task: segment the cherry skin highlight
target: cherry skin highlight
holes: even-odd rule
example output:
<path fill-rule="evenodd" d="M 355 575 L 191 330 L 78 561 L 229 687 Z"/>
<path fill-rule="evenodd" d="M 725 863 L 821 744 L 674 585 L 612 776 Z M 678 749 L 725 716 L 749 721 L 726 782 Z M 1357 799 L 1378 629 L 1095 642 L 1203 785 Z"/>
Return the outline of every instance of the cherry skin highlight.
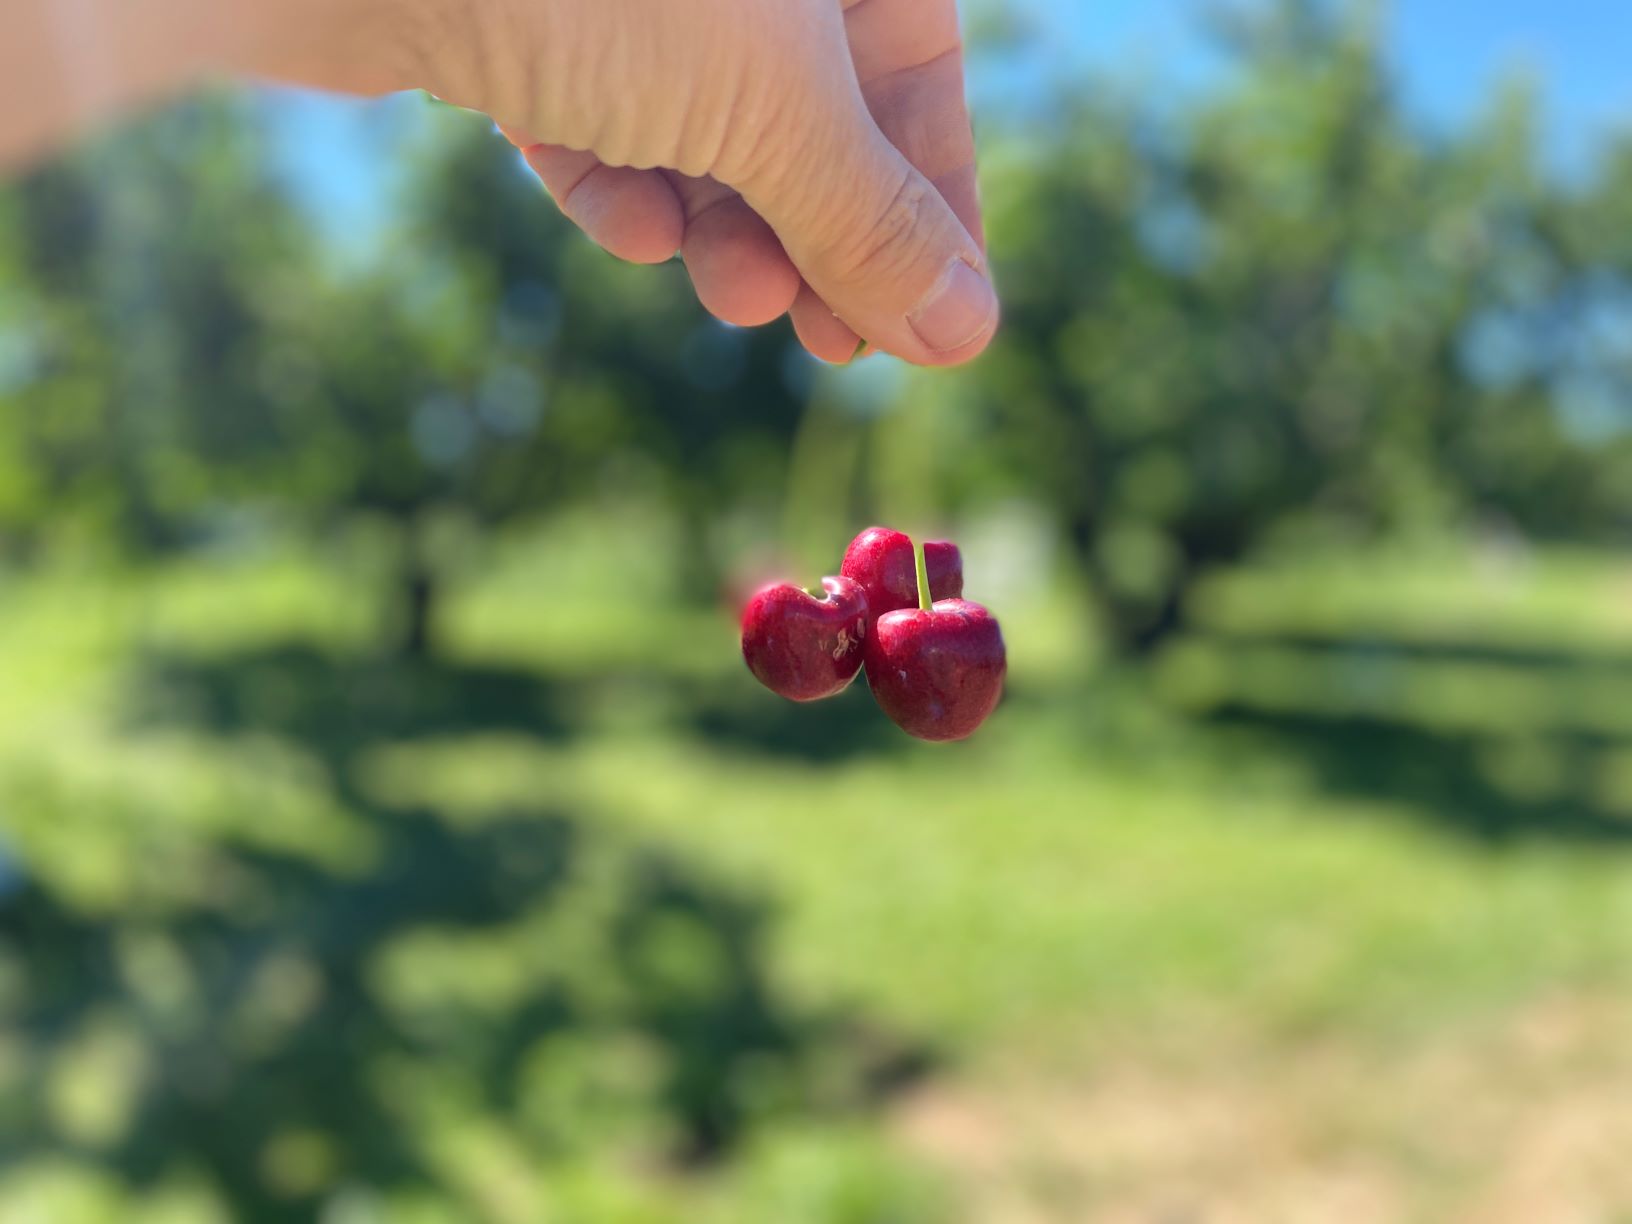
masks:
<path fill-rule="evenodd" d="M 879 706 L 902 730 L 920 739 L 939 742 L 961 740 L 973 734 L 994 711 L 1001 698 L 1006 670 L 1006 651 L 999 624 L 982 605 L 956 598 L 936 602 L 930 611 L 914 608 L 892 611 L 879 617 L 865 648 L 868 683 Z"/>
<path fill-rule="evenodd" d="M 858 535 L 849 546 L 841 566 L 841 574 L 860 583 L 867 594 L 870 614 L 874 621 L 888 612 L 920 606 L 913 541 L 905 533 L 882 527 L 872 527 Z M 924 547 L 931 597 L 935 601 L 961 598 L 963 593 L 963 566 L 961 552 L 955 544 L 945 541 L 926 541 Z"/>
<path fill-rule="evenodd" d="M 765 585 L 752 596 L 742 613 L 742 652 L 749 669 L 768 689 L 796 702 L 811 702 L 839 694 L 853 682 L 864 660 L 864 642 L 870 626 L 866 596 L 861 585 L 847 577 L 824 577 L 822 599 L 790 583 Z"/>

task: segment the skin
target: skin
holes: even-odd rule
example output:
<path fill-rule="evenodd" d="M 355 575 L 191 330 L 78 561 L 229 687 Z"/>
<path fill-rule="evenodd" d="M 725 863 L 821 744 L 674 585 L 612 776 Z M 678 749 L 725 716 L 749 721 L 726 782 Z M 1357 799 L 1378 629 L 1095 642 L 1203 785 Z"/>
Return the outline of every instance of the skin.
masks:
<path fill-rule="evenodd" d="M 790 583 L 774 584 L 760 589 L 747 604 L 742 617 L 742 652 L 751 672 L 767 687 L 785 698 L 804 703 L 838 695 L 851 685 L 862 666 L 868 619 L 866 596 L 859 585 L 848 578 L 824 578 L 824 597 L 820 599 Z"/>
<path fill-rule="evenodd" d="M 866 647 L 866 671 L 873 696 L 885 713 L 909 735 L 935 743 L 967 739 L 987 720 L 1001 699 L 1006 671 L 1006 650 L 998 623 L 983 606 L 959 599 L 937 601 L 931 611 L 914 608 L 892 612 L 880 617 Z"/>
<path fill-rule="evenodd" d="M 0 45 L 0 166 L 19 167 L 114 113 L 163 100 L 212 75 L 249 75 L 363 95 L 417 87 L 495 118 L 570 219 L 610 252 L 634 262 L 656 262 L 681 252 L 702 304 L 726 322 L 755 326 L 788 313 L 809 351 L 829 361 L 849 361 L 861 340 L 915 363 L 951 366 L 985 349 L 998 323 L 998 304 L 987 273 L 955 0 L 277 0 L 5 0 L 7 37 Z"/>

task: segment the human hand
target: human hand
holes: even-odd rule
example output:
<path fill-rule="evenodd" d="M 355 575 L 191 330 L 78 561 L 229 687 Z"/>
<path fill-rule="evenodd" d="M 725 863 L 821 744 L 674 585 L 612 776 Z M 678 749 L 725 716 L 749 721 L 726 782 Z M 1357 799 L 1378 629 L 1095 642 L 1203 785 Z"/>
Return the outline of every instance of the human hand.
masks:
<path fill-rule="evenodd" d="M 487 112 L 519 147 L 566 214 L 609 252 L 636 262 L 660 262 L 681 251 L 704 307 L 729 323 L 757 326 L 788 312 L 806 347 L 827 361 L 849 361 L 861 340 L 921 365 L 955 364 L 984 350 L 997 325 L 998 302 L 987 277 L 956 0 L 509 0 L 480 4 L 448 0 L 408 0 L 424 7 L 402 39 L 417 82 L 449 102 Z"/>
<path fill-rule="evenodd" d="M 99 116 L 163 96 L 212 71 L 244 72 L 363 94 L 418 87 L 496 118 L 570 217 L 606 249 L 627 259 L 652 263 L 682 252 L 703 305 L 728 322 L 754 326 L 789 312 L 806 347 L 827 361 L 849 361 L 861 340 L 920 364 L 952 365 L 980 353 L 997 327 L 998 305 L 987 275 L 955 0 L 278 0 L 146 0 L 17 0 L 0 53 L 0 77 L 17 104 L 0 110 L 0 165 L 35 156 Z"/>

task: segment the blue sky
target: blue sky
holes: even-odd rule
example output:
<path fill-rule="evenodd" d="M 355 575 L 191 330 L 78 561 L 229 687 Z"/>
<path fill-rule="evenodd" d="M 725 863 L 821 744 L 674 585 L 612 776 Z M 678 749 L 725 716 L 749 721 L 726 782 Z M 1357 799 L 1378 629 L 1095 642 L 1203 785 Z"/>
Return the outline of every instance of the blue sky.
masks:
<path fill-rule="evenodd" d="M 1580 154 L 1610 126 L 1632 126 L 1632 0 L 1397 0 L 1383 7 L 1390 54 L 1412 110 L 1428 123 L 1453 125 L 1467 121 L 1494 83 L 1515 72 L 1537 80 L 1547 101 L 1548 136 L 1572 155 Z M 1056 57 L 1077 59 L 1090 67 L 1184 81 L 1205 73 L 1195 18 L 1209 0 L 991 0 L 994 5 L 1022 14 L 1052 39 Z"/>
<path fill-rule="evenodd" d="M 1533 73 L 1544 85 L 1554 132 L 1562 136 L 1599 130 L 1613 123 L 1632 121 L 1632 5 L 1623 0 L 1492 0 L 1400 0 L 1393 15 L 1394 55 L 1412 95 L 1432 114 L 1453 120 L 1465 115 L 1491 81 L 1516 67 Z"/>
<path fill-rule="evenodd" d="M 1426 124 L 1456 126 L 1474 115 L 1493 82 L 1517 71 L 1539 82 L 1546 102 L 1546 137 L 1556 165 L 1581 165 L 1606 129 L 1632 126 L 1632 0 L 1393 0 L 1387 21 L 1390 53 L 1410 107 Z M 1041 41 L 1055 71 L 1100 70 L 1158 83 L 1184 84 L 1205 81 L 1208 62 L 1195 32 L 1194 16 L 1208 0 L 985 0 L 1022 16 L 1046 37 Z M 368 105 L 317 98 L 286 98 L 280 107 L 292 166 L 313 204 L 336 230 L 364 224 L 380 203 L 383 142 L 402 129 L 391 118 L 420 102 L 402 99 Z"/>

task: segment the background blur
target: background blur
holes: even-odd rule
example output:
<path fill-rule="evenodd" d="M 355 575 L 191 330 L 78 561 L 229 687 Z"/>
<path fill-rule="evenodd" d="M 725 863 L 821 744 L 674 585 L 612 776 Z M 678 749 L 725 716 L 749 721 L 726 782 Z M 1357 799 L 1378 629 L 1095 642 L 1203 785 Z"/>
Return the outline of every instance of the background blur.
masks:
<path fill-rule="evenodd" d="M 957 374 L 916 374 L 880 357 L 834 372 L 802 358 L 783 325 L 750 334 L 711 324 L 690 299 L 682 268 L 625 269 L 574 236 L 483 120 L 410 96 L 368 106 L 280 93 L 219 93 L 113 132 L 0 193 L 0 1218 L 10 1221 L 598 1221 L 1611 1220 L 1632 1202 L 1632 266 L 1632 99 L 1615 4 L 1144 6 L 1037 1 L 970 13 L 987 205 L 1008 326 L 989 358 Z M 759 690 L 739 661 L 729 592 L 767 563 L 813 580 L 874 520 L 961 540 L 971 592 L 1003 617 L 1012 662 L 1009 699 L 977 740 L 939 751 L 900 736 L 862 692 L 801 709 Z"/>

